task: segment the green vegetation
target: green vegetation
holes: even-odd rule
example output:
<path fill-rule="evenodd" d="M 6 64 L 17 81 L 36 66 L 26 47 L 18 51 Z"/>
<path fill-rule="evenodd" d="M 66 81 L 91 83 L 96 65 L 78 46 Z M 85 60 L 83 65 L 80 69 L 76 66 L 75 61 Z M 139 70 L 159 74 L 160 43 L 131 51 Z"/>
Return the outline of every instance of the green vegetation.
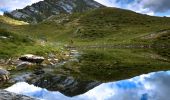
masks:
<path fill-rule="evenodd" d="M 24 34 L 28 35 L 28 34 L 37 39 L 41 37 L 46 38 L 46 40 L 54 42 L 58 42 L 67 43 L 71 40 L 73 40 L 75 45 L 79 45 L 80 46 L 85 45 L 106 44 L 149 44 L 153 42 L 149 39 L 142 39 L 140 38 L 161 30 L 166 30 L 170 29 L 169 25 L 170 19 L 170 18 L 163 17 L 155 17 L 146 15 L 142 15 L 131 11 L 114 8 L 99 8 L 101 9 L 96 9 L 82 13 L 66 14 L 62 14 L 58 16 L 53 16 L 40 23 L 36 24 L 25 25 L 19 26 L 12 26 L 6 25 L 6 27 L 2 26 L 3 28 L 8 29 L 12 32 L 16 33 L 17 34 Z"/>
<path fill-rule="evenodd" d="M 27 25 L 28 23 L 21 21 L 15 20 L 8 17 L 5 17 L 0 15 L 0 23 L 7 23 L 11 25 Z"/>
<path fill-rule="evenodd" d="M 126 79 L 132 77 L 142 74 L 143 74 L 155 71 L 166 70 L 170 69 L 170 61 L 158 55 L 152 51 L 148 49 L 110 49 L 104 48 L 106 49 L 97 49 L 85 50 L 83 54 L 79 58 L 79 62 L 72 62 L 63 66 L 67 72 L 68 70 L 76 77 L 80 77 L 86 79 L 90 79 L 107 82 L 109 81 L 113 81 L 122 79 Z"/>
<path fill-rule="evenodd" d="M 167 33 L 164 34 L 156 38 L 156 40 L 154 42 L 154 50 L 159 54 L 165 57 L 170 58 L 170 33 L 168 30 Z"/>
<path fill-rule="evenodd" d="M 20 35 L 12 33 L 2 29 L 0 29 L 0 46 L 1 44 L 0 53 L 0 58 L 6 58 L 15 57 L 25 54 L 33 54 L 42 55 L 46 55 L 51 52 L 57 52 L 55 53 L 59 52 L 59 48 L 60 48 L 59 46 L 57 47 L 51 44 L 45 43 L 44 44 L 42 40 L 42 43 L 37 40 L 32 39 L 30 36 L 25 36 L 25 34 L 20 34 Z"/>
<path fill-rule="evenodd" d="M 169 57 L 170 46 L 169 45 L 170 41 L 169 37 L 170 23 L 170 18 L 164 17 L 155 17 L 146 15 L 142 15 L 131 11 L 113 8 L 102 8 L 96 9 L 86 12 L 82 13 L 62 14 L 58 16 L 53 16 L 47 19 L 40 23 L 36 24 L 25 24 L 21 25 L 15 24 L 11 25 L 11 22 L 7 22 L 0 23 L 0 37 L 7 37 L 6 39 L 0 38 L 0 57 L 3 58 L 5 57 L 8 58 L 12 56 L 20 56 L 18 55 L 29 53 L 41 55 L 45 55 L 51 52 L 58 52 L 64 44 L 80 47 L 81 48 L 85 46 L 86 50 L 81 50 L 84 54 L 79 58 L 80 62 L 70 62 L 66 63 L 63 67 L 56 68 L 55 72 L 58 73 L 73 75 L 76 77 L 80 77 L 88 79 L 98 80 L 103 81 L 110 81 L 128 78 L 145 73 L 162 70 L 169 70 L 170 66 Z M 102 48 L 104 45 L 110 46 L 115 45 L 119 45 L 122 49 L 106 50 L 97 49 L 88 51 L 88 46 L 98 46 Z M 140 46 L 150 45 L 147 47 L 151 47 L 155 48 L 150 50 L 144 49 L 140 50 L 136 49 L 123 49 L 125 46 L 129 46 L 131 48 L 134 46 Z"/>
<path fill-rule="evenodd" d="M 0 29 L 0 46 L 1 44 L 0 53 L 1 54 L 0 58 L 6 58 L 11 56 L 20 53 L 20 50 L 21 52 L 23 46 L 27 46 L 31 45 L 31 42 L 33 42 L 31 39 L 27 38 L 26 37 L 21 35 L 19 36 L 17 35 L 2 29 Z"/>

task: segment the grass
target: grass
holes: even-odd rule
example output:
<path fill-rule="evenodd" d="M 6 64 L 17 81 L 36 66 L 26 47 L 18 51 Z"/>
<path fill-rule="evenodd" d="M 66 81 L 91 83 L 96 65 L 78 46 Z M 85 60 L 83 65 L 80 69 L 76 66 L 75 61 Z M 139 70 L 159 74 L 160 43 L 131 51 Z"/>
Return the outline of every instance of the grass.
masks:
<path fill-rule="evenodd" d="M 23 21 L 20 21 L 12 19 L 8 17 L 5 17 L 0 15 L 0 23 L 7 23 L 11 25 L 26 25 L 29 24 Z"/>
<path fill-rule="evenodd" d="M 168 31 L 167 33 L 160 36 L 155 39 L 157 40 L 154 40 L 154 42 L 153 46 L 155 51 L 159 54 L 163 56 L 168 58 L 169 60 L 170 56 L 170 32 Z"/>
<path fill-rule="evenodd" d="M 0 58 L 4 58 L 17 57 L 24 54 L 30 54 L 43 55 L 41 56 L 46 55 L 51 52 L 55 52 L 57 53 L 62 46 L 63 45 L 57 45 L 57 46 L 54 44 L 50 44 L 47 42 L 35 40 L 32 38 L 27 36 L 26 37 L 24 33 L 22 36 L 22 34 L 20 35 L 9 32 L 5 30 L 1 29 L 0 32 L 0 36 L 7 37 L 5 38 L 1 38 L 0 41 L 1 48 L 0 49 Z"/>
<path fill-rule="evenodd" d="M 66 71 L 70 71 L 76 77 L 80 77 L 86 79 L 96 80 L 104 82 L 113 81 L 118 80 L 125 79 L 139 75 L 146 73 L 163 70 L 169 70 L 170 68 L 170 61 L 163 58 L 159 56 L 154 52 L 150 50 L 140 49 L 96 49 L 92 50 L 85 50 L 81 57 L 79 58 L 79 62 L 72 62 L 68 64 L 64 65 L 64 67 Z"/>

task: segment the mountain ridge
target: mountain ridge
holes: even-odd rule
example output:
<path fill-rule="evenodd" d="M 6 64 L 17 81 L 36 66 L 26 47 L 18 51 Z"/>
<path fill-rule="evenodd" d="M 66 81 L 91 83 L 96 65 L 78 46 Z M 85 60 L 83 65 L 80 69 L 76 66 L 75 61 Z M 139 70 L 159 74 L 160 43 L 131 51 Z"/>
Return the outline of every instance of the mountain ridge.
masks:
<path fill-rule="evenodd" d="M 22 9 L 18 9 L 11 12 L 5 12 L 4 15 L 12 18 L 20 20 L 31 23 L 35 23 L 40 22 L 49 17 L 53 15 L 58 15 L 63 13 L 66 14 L 70 14 L 74 12 L 82 12 L 86 11 L 90 9 L 100 8 L 101 7 L 105 7 L 105 6 L 93 0 L 45 0 L 37 3 L 35 3 L 30 6 L 28 6 Z"/>

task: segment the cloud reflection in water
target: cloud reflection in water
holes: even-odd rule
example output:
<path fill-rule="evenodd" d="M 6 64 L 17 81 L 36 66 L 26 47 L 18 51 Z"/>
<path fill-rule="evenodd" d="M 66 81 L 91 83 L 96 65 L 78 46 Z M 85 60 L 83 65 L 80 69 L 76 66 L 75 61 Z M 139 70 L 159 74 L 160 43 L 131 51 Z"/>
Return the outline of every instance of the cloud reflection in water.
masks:
<path fill-rule="evenodd" d="M 13 92 L 30 96 L 44 100 L 169 100 L 170 94 L 170 71 L 162 71 L 160 72 L 156 72 L 139 76 L 135 77 L 131 79 L 114 82 L 104 83 L 85 93 L 84 94 L 73 97 L 69 97 L 65 96 L 59 92 L 54 92 L 48 91 L 45 89 L 33 86 L 23 82 L 18 83 L 6 89 L 7 90 Z"/>

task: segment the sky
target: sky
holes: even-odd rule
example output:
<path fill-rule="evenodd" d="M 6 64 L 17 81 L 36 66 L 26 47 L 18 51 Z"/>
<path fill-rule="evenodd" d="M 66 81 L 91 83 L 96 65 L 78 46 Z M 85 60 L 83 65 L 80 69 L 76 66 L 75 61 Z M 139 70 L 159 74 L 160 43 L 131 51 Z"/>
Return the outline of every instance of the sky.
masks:
<path fill-rule="evenodd" d="M 43 88 L 37 87 L 33 85 L 29 85 L 28 83 L 22 82 L 17 83 L 12 86 L 7 88 L 6 90 L 12 92 L 19 94 L 21 94 L 37 98 L 41 100 L 169 100 L 170 88 L 170 71 L 162 71 L 160 72 L 155 72 L 135 77 L 130 79 L 114 82 L 104 83 L 94 88 L 83 94 L 76 96 L 72 97 L 68 97 L 57 91 L 49 91 Z"/>
<path fill-rule="evenodd" d="M 94 0 L 104 5 L 111 7 L 116 7 L 126 9 L 132 10 L 136 12 L 150 15 L 159 16 L 170 16 L 170 0 Z M 37 2 L 41 1 L 43 0 L 0 0 L 0 14 L 2 15 L 4 11 L 12 11 L 12 10 L 24 8 L 25 6 L 30 5 Z"/>

